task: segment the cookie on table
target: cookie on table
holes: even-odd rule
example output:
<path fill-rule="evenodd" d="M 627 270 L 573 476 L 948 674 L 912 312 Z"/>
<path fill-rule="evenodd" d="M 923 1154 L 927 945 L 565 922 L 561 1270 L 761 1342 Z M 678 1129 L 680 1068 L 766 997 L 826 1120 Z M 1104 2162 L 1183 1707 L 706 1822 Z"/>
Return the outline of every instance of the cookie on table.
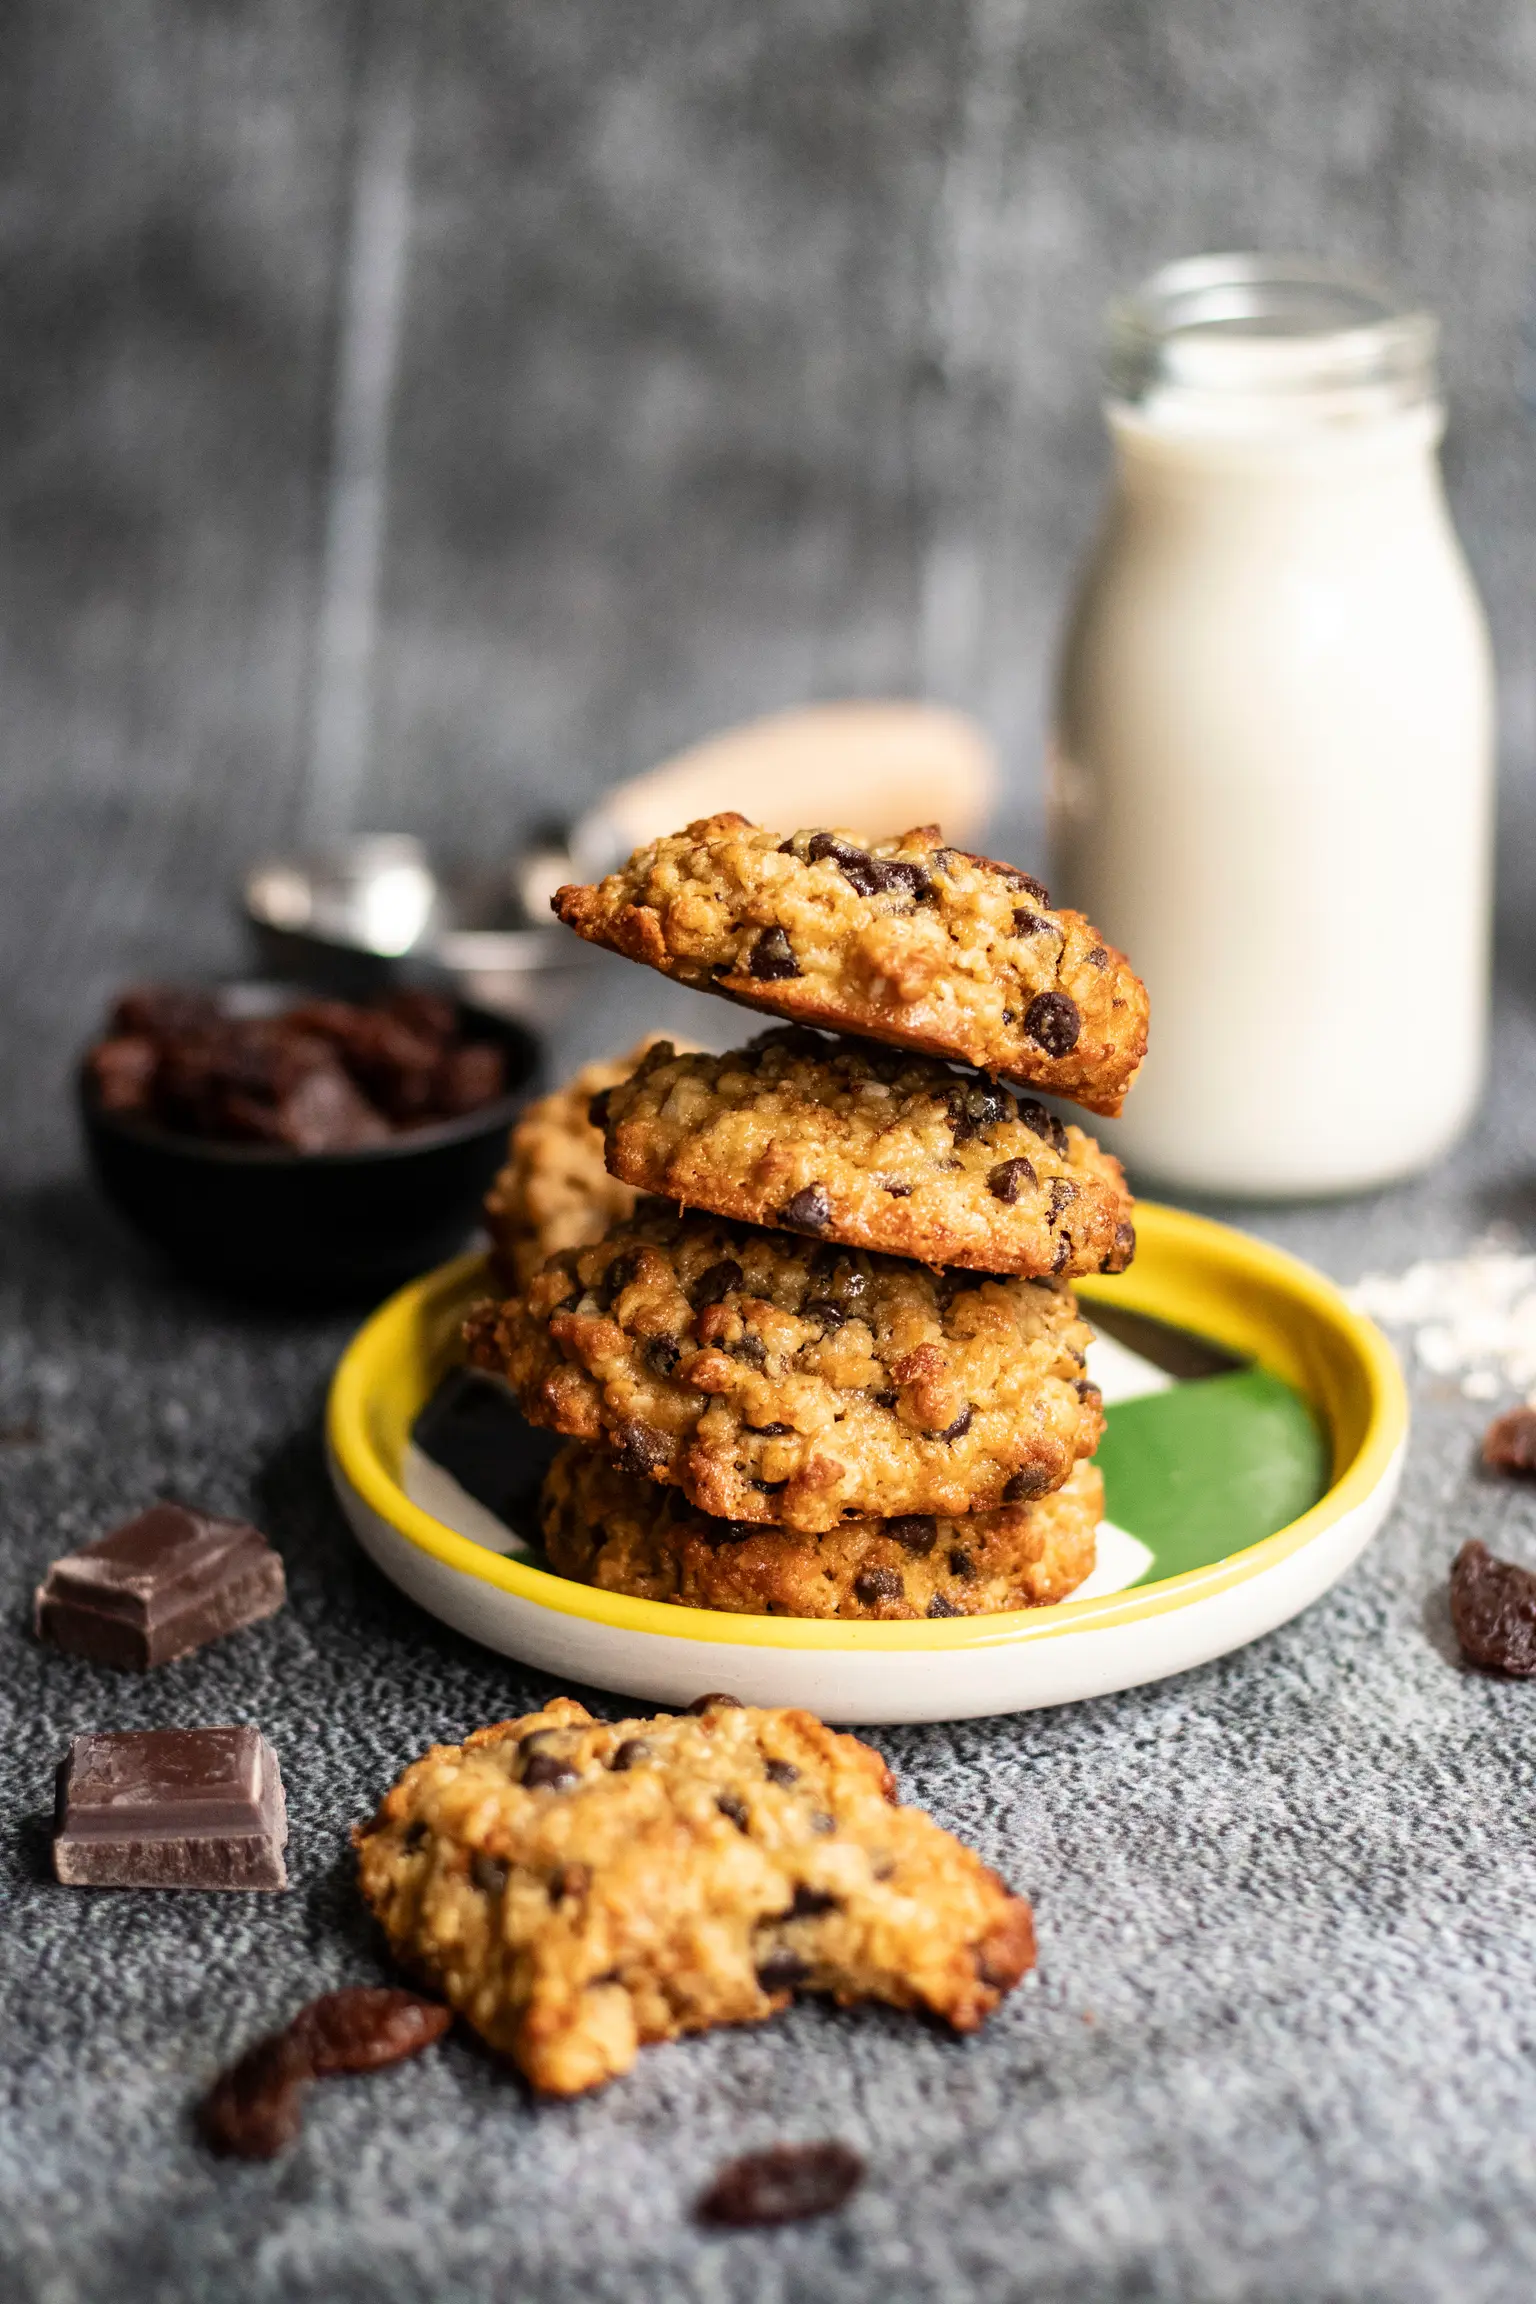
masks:
<path fill-rule="evenodd" d="M 985 1614 L 1055 1603 L 1068 1597 L 1093 1571 L 1103 1500 L 1102 1477 L 1091 1463 L 1078 1463 L 1062 1488 L 1035 1501 L 959 1518 L 925 1516 L 853 1521 L 817 1536 L 708 1517 L 689 1507 L 675 1488 L 664 1488 L 619 1470 L 602 1454 L 574 1442 L 556 1458 L 545 1479 L 541 1509 L 545 1551 L 555 1572 L 604 1590 L 687 1606 L 755 1615 L 894 1621 Z"/>
<path fill-rule="evenodd" d="M 657 1039 L 650 1034 L 625 1055 L 590 1063 L 562 1088 L 530 1105 L 512 1128 L 507 1161 L 495 1179 L 483 1205 L 483 1219 L 491 1238 L 493 1267 L 509 1287 L 521 1287 L 552 1253 L 600 1238 L 609 1225 L 629 1216 L 637 1195 L 606 1170 L 601 1131 L 590 1118 L 594 1098 L 625 1081 Z"/>
<path fill-rule="evenodd" d="M 557 1698 L 542 1712 L 475 1732 L 461 1747 L 436 1747 L 404 1772 L 357 1840 L 361 1888 L 399 1958 L 543 2091 L 573 2095 L 628 2070 L 641 2045 L 778 2013 L 798 1988 L 934 2012 L 959 2031 L 974 2030 L 1034 1961 L 1031 1910 L 972 1852 L 917 1808 L 898 1806 L 891 1774 L 875 1750 L 800 1711 L 747 1709 L 723 1698 L 701 1714 L 597 1723 L 578 1702 Z"/>
<path fill-rule="evenodd" d="M 690 985 L 799 1022 L 872 1037 L 1045 1089 L 1100 1113 L 1117 1114 L 1146 1048 L 1148 996 L 1127 961 L 1076 912 L 1052 908 L 1041 884 L 1013 867 L 946 846 L 937 827 L 922 827 L 868 847 L 841 831 L 799 831 L 787 839 L 724 812 L 649 844 L 600 884 L 562 887 L 552 902 L 559 917 L 582 936 Z"/>
<path fill-rule="evenodd" d="M 654 1044 L 629 1078 L 597 1098 L 610 1172 L 639 1191 L 751 1223 L 773 1225 L 930 1264 L 1027 1275 L 1122 1271 L 1134 1253 L 1133 1205 L 1120 1164 L 1078 1129 L 998 1084 L 927 1059 L 791 1027 L 777 1029 L 728 1054 L 679 1053 L 665 1039 Z"/>
<path fill-rule="evenodd" d="M 465 1332 L 472 1362 L 508 1378 L 529 1421 L 601 1446 L 625 1471 L 681 1487 L 695 1506 L 713 1516 L 820 1532 L 850 1518 L 969 1514 L 1059 1488 L 1078 1459 L 1092 1454 L 1102 1428 L 1099 1393 L 1084 1375 L 1089 1332 L 1062 1283 L 943 1271 L 647 1203 L 598 1243 L 554 1256 L 519 1297 L 472 1312 Z"/>

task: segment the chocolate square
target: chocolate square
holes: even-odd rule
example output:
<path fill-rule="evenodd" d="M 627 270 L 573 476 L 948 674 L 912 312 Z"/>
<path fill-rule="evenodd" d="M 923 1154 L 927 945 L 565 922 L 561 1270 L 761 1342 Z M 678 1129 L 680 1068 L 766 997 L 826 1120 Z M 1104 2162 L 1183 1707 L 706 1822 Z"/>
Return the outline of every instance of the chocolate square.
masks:
<path fill-rule="evenodd" d="M 93 1543 L 52 1563 L 35 1599 L 35 1631 L 67 1653 L 123 1669 L 143 1670 L 185 1655 L 212 1640 L 268 1616 L 284 1603 L 285 1583 L 281 1558 L 252 1525 L 208 1516 L 178 1504 L 162 1502 Z"/>
<path fill-rule="evenodd" d="M 284 1795 L 276 1755 L 256 1728 L 245 1726 L 84 1734 L 76 1737 L 60 1770 L 54 1858 L 56 1875 L 63 1884 L 109 1887 L 277 1890 L 288 1885 L 282 1852 L 287 1836 Z"/>

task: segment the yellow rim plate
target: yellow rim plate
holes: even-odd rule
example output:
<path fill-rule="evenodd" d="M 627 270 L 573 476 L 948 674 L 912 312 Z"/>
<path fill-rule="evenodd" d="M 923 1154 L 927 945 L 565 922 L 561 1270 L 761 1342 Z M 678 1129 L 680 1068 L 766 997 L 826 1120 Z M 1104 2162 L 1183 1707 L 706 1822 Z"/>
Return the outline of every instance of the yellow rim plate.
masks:
<path fill-rule="evenodd" d="M 329 1394 L 328 1437 L 335 1466 L 357 1496 L 408 1543 L 441 1565 L 545 1609 L 629 1634 L 646 1633 L 747 1648 L 911 1653 L 986 1649 L 1145 1623 L 1263 1576 L 1322 1536 L 1370 1499 L 1393 1471 L 1406 1437 L 1409 1413 L 1401 1374 L 1386 1339 L 1320 1273 L 1273 1247 L 1202 1217 L 1152 1203 L 1138 1205 L 1136 1261 L 1126 1275 L 1078 1283 L 1085 1304 L 1100 1299 L 1187 1329 L 1258 1363 L 1294 1386 L 1311 1403 L 1331 1441 L 1332 1485 L 1312 1510 L 1280 1531 L 1211 1565 L 1120 1593 L 999 1615 L 871 1624 L 743 1616 L 682 1607 L 598 1591 L 486 1550 L 416 1506 L 401 1485 L 401 1469 L 414 1418 L 457 1355 L 462 1315 L 486 1288 L 482 1258 L 463 1257 L 402 1289 L 372 1316 L 342 1356 Z"/>

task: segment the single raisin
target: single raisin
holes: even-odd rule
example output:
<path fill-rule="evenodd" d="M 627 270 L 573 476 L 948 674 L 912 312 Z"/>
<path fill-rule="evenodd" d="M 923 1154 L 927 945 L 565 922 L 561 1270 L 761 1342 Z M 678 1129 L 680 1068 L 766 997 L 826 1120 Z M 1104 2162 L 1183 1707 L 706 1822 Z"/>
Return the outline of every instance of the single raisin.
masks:
<path fill-rule="evenodd" d="M 671 1445 L 664 1433 L 636 1419 L 616 1426 L 615 1437 L 620 1443 L 614 1459 L 618 1468 L 637 1477 L 649 1477 L 658 1467 L 666 1462 L 671 1452 Z"/>
<path fill-rule="evenodd" d="M 452 2012 L 446 2006 L 403 1989 L 360 1986 L 340 1989 L 316 1999 L 297 2015 L 288 2029 L 302 2042 L 315 2077 L 359 2073 L 383 2068 L 413 2056 L 442 2037 L 452 2024 Z"/>
<path fill-rule="evenodd" d="M 904 1199 L 911 1196 L 914 1188 L 912 1184 L 898 1179 L 880 1179 L 880 1187 L 888 1196 L 898 1199 Z"/>
<path fill-rule="evenodd" d="M 1067 1158 L 1069 1151 L 1069 1143 L 1064 1124 L 1035 1098 L 1020 1098 L 1018 1106 L 1018 1117 L 1033 1133 L 1050 1144 L 1060 1157 Z"/>
<path fill-rule="evenodd" d="M 1522 1406 L 1501 1415 L 1488 1428 L 1482 1441 L 1482 1459 L 1487 1468 L 1517 1475 L 1536 1475 L 1536 1408 Z"/>
<path fill-rule="evenodd" d="M 604 1271 L 598 1289 L 599 1300 L 606 1309 L 637 1276 L 642 1260 L 642 1251 L 638 1248 L 630 1248 L 613 1257 Z"/>
<path fill-rule="evenodd" d="M 1028 1466 L 1013 1474 L 1004 1487 L 1002 1500 L 1006 1504 L 1015 1504 L 1030 1501 L 1049 1491 L 1051 1486 L 1051 1476 L 1043 1467 Z"/>
<path fill-rule="evenodd" d="M 730 1355 L 757 1371 L 761 1371 L 766 1367 L 767 1349 L 761 1337 L 747 1330 L 737 1341 L 726 1347 Z"/>
<path fill-rule="evenodd" d="M 948 1556 L 948 1564 L 951 1575 L 962 1581 L 971 1580 L 975 1574 L 975 1567 L 971 1555 L 961 1547 L 957 1546 L 951 1549 Z"/>
<path fill-rule="evenodd" d="M 849 1315 L 837 1304 L 829 1299 L 816 1298 L 807 1300 L 801 1307 L 801 1316 L 819 1322 L 825 1330 L 836 1330 L 844 1324 Z"/>
<path fill-rule="evenodd" d="M 1052 923 L 1038 913 L 1025 908 L 1016 908 L 1013 913 L 1013 933 L 1019 937 L 1032 937 L 1048 930 Z"/>
<path fill-rule="evenodd" d="M 854 1580 L 852 1589 L 855 1597 L 863 1605 L 872 1606 L 889 1601 L 901 1601 L 905 1596 L 904 1582 L 898 1570 L 882 1566 L 871 1566 L 862 1570 Z"/>
<path fill-rule="evenodd" d="M 1054 990 L 1036 995 L 1025 1012 L 1024 1029 L 1026 1036 L 1054 1059 L 1064 1058 L 1076 1046 L 1082 1024 L 1076 1003 L 1067 995 Z"/>
<path fill-rule="evenodd" d="M 743 1709 L 742 1700 L 728 1693 L 713 1692 L 700 1695 L 685 1708 L 689 1715 L 702 1715 L 717 1709 Z"/>
<path fill-rule="evenodd" d="M 794 1785 L 799 1779 L 800 1771 L 794 1764 L 782 1759 L 770 1758 L 765 1761 L 765 1772 L 770 1781 L 784 1788 Z"/>
<path fill-rule="evenodd" d="M 762 1524 L 737 1520 L 721 1520 L 700 1516 L 700 1531 L 705 1541 L 715 1548 L 728 1543 L 739 1543 L 763 1532 Z"/>
<path fill-rule="evenodd" d="M 1457 1638 L 1466 1659 L 1482 1668 L 1516 1677 L 1536 1677 L 1536 1574 L 1516 1564 L 1498 1559 L 1478 1540 L 1464 1543 L 1453 1564 L 1450 1580 L 1450 1607 Z"/>
<path fill-rule="evenodd" d="M 662 1335 L 649 1340 L 645 1346 L 643 1357 L 655 1374 L 669 1376 L 677 1365 L 682 1355 L 680 1346 L 670 1336 Z"/>
<path fill-rule="evenodd" d="M 811 1973 L 809 1964 L 799 1955 L 787 1949 L 780 1948 L 770 1952 L 757 1969 L 757 1980 L 764 1991 L 772 1993 L 793 1988 L 805 1982 Z"/>
<path fill-rule="evenodd" d="M 743 1833 L 749 1829 L 749 1812 L 745 1803 L 736 1794 L 725 1792 L 716 1796 L 717 1809 Z"/>
<path fill-rule="evenodd" d="M 570 1761 L 553 1753 L 535 1752 L 525 1763 L 521 1781 L 525 1787 L 563 1790 L 579 1781 L 579 1772 Z"/>
<path fill-rule="evenodd" d="M 313 2076 L 306 2044 L 287 2030 L 258 2042 L 217 2079 L 200 2107 L 199 2125 L 205 2141 L 219 2154 L 250 2159 L 272 2159 L 297 2136 L 301 2124 L 303 2095 Z"/>
<path fill-rule="evenodd" d="M 838 2141 L 779 2146 L 738 2159 L 722 2168 L 700 2200 L 696 2212 L 702 2223 L 732 2227 L 784 2224 L 830 2213 L 843 2206 L 862 2182 L 865 2171 L 861 2155 Z"/>
<path fill-rule="evenodd" d="M 690 1291 L 690 1302 L 696 1310 L 703 1309 L 720 1301 L 741 1287 L 744 1275 L 741 1265 L 732 1258 L 724 1258 L 707 1267 L 697 1278 Z"/>
<path fill-rule="evenodd" d="M 958 1417 L 946 1428 L 933 1435 L 937 1440 L 948 1443 L 956 1441 L 967 1433 L 973 1420 L 974 1409 L 972 1404 L 967 1404 Z"/>
<path fill-rule="evenodd" d="M 877 1390 L 872 1396 L 874 1404 L 882 1410 L 889 1410 L 897 1406 L 898 1392 L 893 1388 Z"/>
<path fill-rule="evenodd" d="M 1006 1205 L 1015 1205 L 1024 1189 L 1035 1189 L 1038 1179 L 1031 1160 L 1024 1156 L 1018 1156 L 994 1166 L 987 1174 L 987 1183 L 990 1193 Z"/>
<path fill-rule="evenodd" d="M 964 1612 L 940 1593 L 935 1593 L 928 1606 L 927 1614 L 930 1619 L 942 1619 L 960 1616 Z"/>
<path fill-rule="evenodd" d="M 652 1747 L 644 1737 L 631 1737 L 622 1741 L 613 1753 L 609 1768 L 614 1772 L 628 1772 L 652 1757 Z"/>
<path fill-rule="evenodd" d="M 776 1437 L 788 1435 L 793 1428 L 788 1424 L 774 1420 L 766 1425 L 749 1427 L 759 1437 Z"/>
<path fill-rule="evenodd" d="M 1108 961 L 1108 953 L 1106 948 L 1101 945 L 1095 945 L 1085 956 L 1085 964 L 1100 969 L 1104 968 Z"/>
<path fill-rule="evenodd" d="M 924 1557 L 932 1551 L 937 1537 L 937 1522 L 934 1517 L 913 1515 L 887 1519 L 884 1532 L 915 1557 Z"/>
<path fill-rule="evenodd" d="M 774 925 L 763 931 L 757 939 L 748 962 L 748 974 L 757 981 L 777 981 L 800 977 L 802 973 L 784 930 Z"/>
<path fill-rule="evenodd" d="M 778 1221 L 795 1229 L 817 1234 L 825 1230 L 831 1218 L 831 1202 L 825 1187 L 817 1182 L 796 1192 L 780 1211 Z"/>
<path fill-rule="evenodd" d="M 840 1900 L 835 1894 L 800 1883 L 796 1886 L 787 1917 L 794 1919 L 823 1916 L 826 1912 L 840 1908 Z"/>
<path fill-rule="evenodd" d="M 471 1876 L 476 1887 L 489 1896 L 498 1896 L 504 1891 L 508 1877 L 508 1868 L 505 1863 L 481 1853 L 476 1853 L 471 1862 Z"/>

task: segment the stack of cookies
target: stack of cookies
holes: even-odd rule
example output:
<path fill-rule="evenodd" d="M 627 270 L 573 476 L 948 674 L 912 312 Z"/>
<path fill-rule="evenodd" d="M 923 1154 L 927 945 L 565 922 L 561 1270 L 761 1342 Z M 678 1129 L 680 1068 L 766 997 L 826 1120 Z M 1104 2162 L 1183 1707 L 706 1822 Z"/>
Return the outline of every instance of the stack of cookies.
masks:
<path fill-rule="evenodd" d="M 954 849 L 930 826 L 869 847 L 829 830 L 781 836 L 724 813 L 651 844 L 599 885 L 562 888 L 554 908 L 579 933 L 683 982 L 788 1020 L 726 1056 L 689 1052 L 659 1040 L 594 1085 L 586 1119 L 569 1093 L 532 1125 L 560 1151 L 562 1182 L 510 1172 L 491 1199 L 498 1268 L 517 1292 L 479 1308 L 467 1327 L 472 1361 L 506 1377 L 530 1420 L 569 1437 L 544 1486 L 544 1540 L 556 1570 L 615 1591 L 738 1612 L 896 1619 L 982 1613 L 1063 1599 L 1091 1572 L 1103 1493 L 1091 1460 L 1103 1423 L 1070 1278 L 1125 1267 L 1134 1251 L 1131 1201 L 1118 1163 L 1020 1087 L 1116 1113 L 1146 1046 L 1147 995 L 1124 958 L 1022 871 Z M 540 1182 L 561 1246 L 538 1259 Z"/>

